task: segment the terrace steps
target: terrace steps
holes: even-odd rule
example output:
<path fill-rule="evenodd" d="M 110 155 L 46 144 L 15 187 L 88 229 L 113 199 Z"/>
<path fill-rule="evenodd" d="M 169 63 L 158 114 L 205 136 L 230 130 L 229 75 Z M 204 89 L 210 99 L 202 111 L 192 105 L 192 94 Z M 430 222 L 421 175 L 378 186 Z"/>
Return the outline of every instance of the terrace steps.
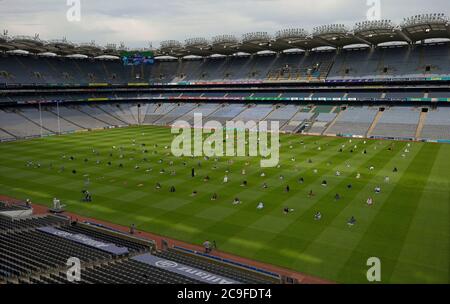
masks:
<path fill-rule="evenodd" d="M 97 108 L 108 115 L 122 122 L 126 125 L 128 125 L 128 123 L 127 123 L 121 119 L 117 116 L 113 115 L 113 114 L 108 112 L 102 108 L 100 107 L 95 107 Z"/>
<path fill-rule="evenodd" d="M 1 131 L 13 137 L 13 138 L 17 138 L 17 136 L 15 135 L 10 132 L 9 132 L 6 130 L 2 128 L 0 128 L 0 132 Z"/>
<path fill-rule="evenodd" d="M 421 137 L 422 131 L 424 127 L 426 120 L 428 112 L 421 112 L 419 119 L 419 120 L 415 135 L 415 138 L 418 139 Z"/>
<path fill-rule="evenodd" d="M 28 121 L 35 125 L 39 128 L 41 128 L 41 125 L 38 123 L 37 123 L 33 120 L 29 118 L 19 111 L 15 111 L 14 113 L 15 113 L 23 118 Z M 42 125 L 42 129 L 43 129 L 51 133 L 55 133 L 55 132 L 47 128 Z"/>
<path fill-rule="evenodd" d="M 59 116 L 59 119 L 61 119 L 65 121 L 82 129 L 83 130 L 87 129 L 81 125 L 74 122 L 62 116 L 57 114 L 58 113 L 53 112 L 53 110 L 49 109 L 47 109 L 47 112 L 51 113 L 57 117 Z"/>
<path fill-rule="evenodd" d="M 331 129 L 336 123 L 337 122 L 344 111 L 339 111 L 335 118 L 333 119 L 321 134 L 323 135 L 324 134 L 328 134 L 328 131 L 331 130 Z M 336 107 L 334 107 L 332 113 L 333 111 L 333 114 L 336 109 Z"/>
<path fill-rule="evenodd" d="M 376 115 L 370 127 L 367 132 L 366 137 L 370 137 L 370 136 L 375 129 L 384 112 L 383 111 L 379 111 Z"/>
<path fill-rule="evenodd" d="M 96 120 L 106 124 L 107 125 L 109 125 L 109 123 L 98 118 L 92 115 L 86 111 L 85 111 L 80 107 L 75 109 L 82 113 Z"/>

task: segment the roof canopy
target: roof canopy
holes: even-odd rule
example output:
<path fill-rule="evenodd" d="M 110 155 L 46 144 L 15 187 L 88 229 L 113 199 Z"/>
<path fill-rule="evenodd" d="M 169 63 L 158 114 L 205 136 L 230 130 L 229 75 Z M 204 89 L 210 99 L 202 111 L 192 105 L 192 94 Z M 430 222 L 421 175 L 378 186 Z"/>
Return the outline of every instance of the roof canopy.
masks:
<path fill-rule="evenodd" d="M 424 14 L 405 18 L 399 26 L 389 20 L 369 21 L 359 22 L 351 29 L 342 24 L 326 25 L 315 27 L 312 33 L 300 28 L 280 30 L 273 36 L 266 32 L 255 32 L 244 34 L 240 40 L 232 35 L 223 35 L 214 37 L 210 40 L 200 37 L 187 39 L 184 43 L 174 40 L 162 41 L 159 49 L 153 51 L 156 56 L 170 56 L 178 58 L 195 55 L 204 57 L 216 54 L 223 55 L 230 55 L 238 53 L 255 54 L 262 51 L 270 51 L 279 52 L 291 49 L 309 50 L 321 47 L 341 48 L 346 46 L 363 44 L 373 46 L 389 42 L 405 42 L 411 44 L 421 41 L 434 38 L 445 38 L 450 39 L 450 21 L 444 14 Z M 105 47 L 99 46 L 95 42 L 76 44 L 70 42 L 65 39 L 45 41 L 41 40 L 38 35 L 34 36 L 22 36 L 8 37 L 6 31 L 0 38 L 0 51 L 23 50 L 36 54 L 49 52 L 64 56 L 75 54 L 81 54 L 91 57 L 106 56 L 120 56 L 121 51 L 128 50 L 123 44 L 118 47 L 114 44 L 109 44 Z"/>

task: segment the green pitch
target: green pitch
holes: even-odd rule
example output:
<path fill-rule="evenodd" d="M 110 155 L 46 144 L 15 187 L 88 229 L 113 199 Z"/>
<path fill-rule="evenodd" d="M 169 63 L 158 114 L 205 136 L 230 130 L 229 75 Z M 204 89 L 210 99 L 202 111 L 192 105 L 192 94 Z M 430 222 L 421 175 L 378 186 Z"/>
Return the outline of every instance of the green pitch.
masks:
<path fill-rule="evenodd" d="M 140 127 L 87 133 L 18 142 L 0 144 L 0 194 L 23 198 L 31 198 L 33 202 L 51 206 L 52 197 L 60 198 L 68 211 L 124 225 L 136 224 L 137 228 L 184 241 L 200 244 L 206 239 L 215 240 L 220 250 L 331 280 L 346 283 L 366 283 L 367 259 L 374 256 L 381 259 L 382 283 L 449 283 L 449 259 L 450 145 L 446 145 L 398 142 L 353 140 L 321 137 L 282 136 L 280 168 L 260 169 L 258 158 L 233 158 L 232 165 L 228 159 L 176 158 L 169 155 L 172 136 L 168 128 Z M 82 189 L 88 189 L 93 195 L 93 203 L 82 203 Z M 357 219 L 356 225 L 350 226 L 346 223 L 352 215 Z M 322 221 L 313 220 L 316 212 L 322 212 Z M 243 202 L 240 206 L 231 204 L 236 196 Z M 255 208 L 261 200 L 266 205 L 262 211 Z M 282 214 L 285 207 L 295 209 L 291 214 Z M 370 196 L 374 199 L 374 205 L 369 206 L 365 203 Z M 223 179 L 228 168 L 229 183 L 224 184 Z M 218 201 L 210 201 L 213 193 L 218 193 Z M 191 168 L 196 170 L 197 177 L 191 178 Z M 373 189 L 381 186 L 381 193 L 376 195 Z M 172 185 L 176 188 L 176 193 L 168 193 Z M 324 179 L 329 183 L 327 187 L 320 185 Z M 155 183 L 161 183 L 162 189 L 155 189 Z M 248 183 L 247 188 L 240 185 L 245 179 Z M 286 185 L 290 185 L 290 193 L 285 192 Z M 342 197 L 335 201 L 336 193 Z M 208 174 L 210 181 L 203 181 Z M 298 183 L 301 176 L 305 183 Z M 312 189 L 314 196 L 307 196 Z M 263 190 L 263 182 L 269 187 Z M 194 189 L 199 193 L 192 197 Z M 338 152 L 344 143 L 343 152 Z"/>

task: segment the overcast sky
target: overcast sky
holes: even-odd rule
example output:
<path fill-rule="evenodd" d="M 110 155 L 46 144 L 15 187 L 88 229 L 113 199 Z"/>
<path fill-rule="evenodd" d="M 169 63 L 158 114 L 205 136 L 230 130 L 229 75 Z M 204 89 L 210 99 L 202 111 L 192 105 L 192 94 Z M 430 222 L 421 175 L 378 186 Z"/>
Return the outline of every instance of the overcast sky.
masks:
<path fill-rule="evenodd" d="M 197 37 L 209 38 L 222 34 L 233 34 L 239 37 L 245 32 L 265 31 L 271 34 L 283 28 L 301 27 L 310 30 L 315 26 L 333 23 L 342 23 L 352 26 L 355 22 L 365 20 L 368 9 L 367 0 L 81 0 L 81 21 L 71 22 L 67 20 L 68 3 L 76 0 L 0 0 L 0 30 L 8 29 L 10 35 L 33 35 L 39 32 L 41 39 L 59 39 L 63 37 L 75 42 L 88 42 L 94 40 L 100 44 L 125 42 L 130 47 L 145 47 L 151 42 L 157 47 L 160 41 L 173 39 L 183 41 L 188 38 Z M 449 13 L 449 0 L 381 0 L 381 18 L 400 22 L 404 17 L 422 13 Z"/>

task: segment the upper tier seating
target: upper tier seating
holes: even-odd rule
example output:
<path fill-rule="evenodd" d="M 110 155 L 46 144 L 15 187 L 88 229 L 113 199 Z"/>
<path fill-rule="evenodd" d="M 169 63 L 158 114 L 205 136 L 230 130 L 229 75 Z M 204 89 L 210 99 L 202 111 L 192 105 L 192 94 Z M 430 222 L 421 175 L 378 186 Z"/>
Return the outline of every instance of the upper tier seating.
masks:
<path fill-rule="evenodd" d="M 121 84 L 136 82 L 168 83 L 186 81 L 215 81 L 219 82 L 230 81 L 269 80 L 273 81 L 294 80 L 322 80 L 357 79 L 405 78 L 450 76 L 450 42 L 424 45 L 406 46 L 389 46 L 372 49 L 368 48 L 345 49 L 338 53 L 332 50 L 294 53 L 283 53 L 276 55 L 233 56 L 218 58 L 174 60 L 157 60 L 154 64 L 141 67 L 125 66 L 118 60 L 103 60 L 36 57 L 32 56 L 4 55 L 0 56 L 0 83 L 19 84 L 75 84 L 102 83 Z"/>
<path fill-rule="evenodd" d="M 334 64 L 328 76 L 329 80 L 340 79 L 347 79 L 366 78 L 370 79 L 377 78 L 394 78 L 399 77 L 404 78 L 425 77 L 446 76 L 450 75 L 450 54 L 449 50 L 450 44 L 446 43 L 425 46 L 417 45 L 410 49 L 406 46 L 384 47 L 372 50 L 368 49 L 344 50 L 336 59 Z"/>

